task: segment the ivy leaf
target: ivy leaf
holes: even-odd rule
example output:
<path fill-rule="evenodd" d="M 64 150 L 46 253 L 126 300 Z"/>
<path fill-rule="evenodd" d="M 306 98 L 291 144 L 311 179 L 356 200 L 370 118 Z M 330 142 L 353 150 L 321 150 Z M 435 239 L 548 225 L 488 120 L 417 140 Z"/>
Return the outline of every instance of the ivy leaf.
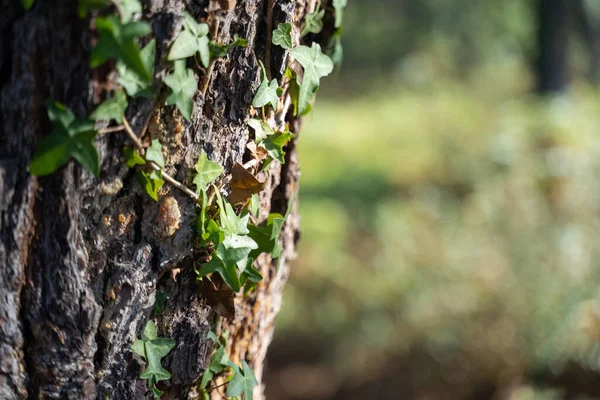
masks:
<path fill-rule="evenodd" d="M 223 45 L 218 43 L 214 41 L 209 41 L 210 53 L 210 59 L 221 57 L 225 57 L 227 55 L 227 51 L 232 48 L 237 47 L 247 47 L 248 41 L 249 40 L 241 38 L 235 33 L 232 43 L 227 44 Z"/>
<path fill-rule="evenodd" d="M 343 22 L 343 18 L 344 10 L 347 5 L 347 0 L 333 0 L 333 4 L 335 11 L 335 28 L 338 28 L 342 26 Z"/>
<path fill-rule="evenodd" d="M 125 23 L 133 21 L 133 16 L 136 14 L 141 14 L 142 10 L 142 4 L 137 0 L 117 0 L 118 7 L 121 14 L 122 23 L 123 22 Z"/>
<path fill-rule="evenodd" d="M 20 0 L 20 3 L 23 9 L 27 11 L 31 9 L 35 1 L 36 0 Z"/>
<path fill-rule="evenodd" d="M 238 268 L 242 273 L 246 267 L 246 263 L 248 256 L 252 250 L 258 249 L 258 244 L 253 239 L 248 236 L 242 235 L 232 235 L 225 238 L 225 239 L 217 249 L 217 254 L 221 260 L 228 265 L 232 264 L 237 265 Z"/>
<path fill-rule="evenodd" d="M 164 159 L 162 152 L 162 146 L 157 138 L 151 141 L 151 145 L 146 151 L 146 160 L 154 162 L 162 168 L 166 167 Z"/>
<path fill-rule="evenodd" d="M 96 28 L 101 36 L 92 52 L 91 61 L 91 66 L 94 68 L 100 66 L 110 59 L 115 59 L 123 63 L 143 80 L 150 82 L 152 79 L 150 72 L 146 67 L 141 57 L 140 50 L 135 41 L 135 37 L 147 35 L 151 32 L 151 28 L 149 24 L 142 22 L 135 22 L 121 23 L 114 15 L 106 18 L 99 17 L 95 19 Z"/>
<path fill-rule="evenodd" d="M 229 264 L 225 263 L 216 253 L 212 255 L 211 259 L 208 263 L 204 264 L 198 273 L 198 278 L 201 278 L 209 274 L 214 272 L 218 272 L 221 276 L 223 280 L 233 291 L 238 292 L 241 288 L 241 284 L 237 272 L 235 263 Z"/>
<path fill-rule="evenodd" d="M 79 18 L 82 19 L 86 17 L 91 10 L 104 8 L 110 5 L 112 3 L 108 0 L 79 0 L 78 5 L 78 10 Z"/>
<path fill-rule="evenodd" d="M 95 120 L 113 120 L 117 123 L 121 124 L 123 121 L 123 117 L 128 104 L 126 95 L 123 90 L 118 90 L 113 97 L 103 102 L 91 113 L 90 117 Z"/>
<path fill-rule="evenodd" d="M 223 167 L 219 164 L 215 162 L 209 160 L 205 152 L 201 151 L 200 157 L 195 165 L 195 169 L 197 173 L 194 178 L 193 182 L 197 187 L 197 192 L 199 193 L 203 190 L 220 175 L 223 171 Z"/>
<path fill-rule="evenodd" d="M 273 130 L 268 123 L 261 120 L 262 119 L 258 119 L 252 118 L 254 119 L 249 119 L 248 124 L 255 132 L 254 139 L 255 137 L 255 143 L 259 144 L 269 135 L 275 134 Z"/>
<path fill-rule="evenodd" d="M 334 65 L 330 58 L 323 54 L 319 44 L 313 42 L 312 47 L 300 46 L 289 51 L 292 55 L 303 67 L 304 71 L 302 83 L 301 83 L 298 96 L 298 114 L 302 115 L 307 109 L 314 94 L 318 89 L 321 78 L 330 74 L 333 70 Z"/>
<path fill-rule="evenodd" d="M 263 280 L 263 277 L 257 269 L 253 266 L 251 262 L 249 264 L 244 271 L 243 274 L 249 281 L 253 283 L 257 283 Z"/>
<path fill-rule="evenodd" d="M 31 174 L 37 176 L 44 176 L 52 173 L 64 165 L 73 157 L 86 169 L 95 175 L 99 176 L 99 166 L 98 155 L 93 143 L 96 133 L 92 121 L 77 119 L 71 111 L 61 103 L 48 101 L 47 106 L 49 119 L 54 123 L 50 135 L 43 139 L 36 149 L 30 167 Z"/>
<path fill-rule="evenodd" d="M 343 48 L 341 38 L 341 29 L 337 29 L 331 37 L 329 41 L 328 46 L 327 52 L 332 61 L 335 65 L 341 65 L 343 58 Z"/>
<path fill-rule="evenodd" d="M 192 56 L 198 52 L 202 63 L 204 67 L 208 67 L 210 62 L 210 52 L 208 35 L 209 29 L 207 24 L 203 23 L 197 23 L 192 16 L 185 12 L 185 17 L 184 28 L 179 34 L 172 45 L 168 55 L 168 60 L 172 61 L 175 60 L 184 59 Z"/>
<path fill-rule="evenodd" d="M 278 106 L 278 93 L 279 87 L 276 79 L 274 79 L 269 83 L 267 79 L 266 74 L 265 68 L 261 61 L 259 61 L 260 66 L 262 73 L 262 80 L 261 84 L 258 89 L 252 102 L 252 107 L 259 108 L 269 104 L 271 104 L 275 110 Z"/>
<path fill-rule="evenodd" d="M 147 379 L 153 383 L 158 381 L 170 379 L 171 375 L 168 371 L 161 366 L 161 359 L 167 355 L 175 345 L 175 341 L 167 338 L 158 338 L 156 332 L 156 328 L 152 320 L 147 322 L 142 335 L 142 339 L 135 341 L 131 348 L 134 352 L 143 357 L 146 362 L 146 368 L 139 377 L 142 379 Z"/>
<path fill-rule="evenodd" d="M 135 149 L 126 146 L 123 148 L 123 152 L 125 156 L 127 165 L 130 169 L 131 168 L 137 165 L 143 165 L 147 164 L 143 157 L 140 156 Z"/>
<path fill-rule="evenodd" d="M 306 15 L 305 26 L 302 31 L 300 36 L 303 37 L 310 33 L 314 33 L 316 34 L 320 33 L 323 28 L 323 18 L 325 14 L 325 10 L 320 10 L 318 9 L 314 12 Z"/>
<path fill-rule="evenodd" d="M 139 181 L 151 198 L 153 198 L 156 202 L 158 199 L 158 193 L 159 189 L 163 186 L 164 182 L 162 178 L 162 172 L 154 170 L 149 173 L 144 171 L 140 171 L 137 175 Z"/>
<path fill-rule="evenodd" d="M 185 60 L 179 60 L 174 63 L 174 68 L 173 73 L 163 78 L 164 82 L 170 89 L 166 102 L 169 106 L 175 104 L 186 119 L 190 120 L 193 110 L 193 99 L 197 86 L 197 81 L 192 70 L 187 68 Z"/>
<path fill-rule="evenodd" d="M 291 33 L 292 31 L 292 25 L 289 23 L 279 23 L 277 29 L 274 30 L 272 36 L 272 43 L 281 47 L 285 49 L 291 49 L 293 46 L 293 42 Z"/>
<path fill-rule="evenodd" d="M 267 136 L 267 138 L 263 141 L 263 145 L 267 151 L 270 156 L 278 161 L 283 164 L 285 163 L 285 152 L 283 148 L 289 141 L 296 136 L 288 131 L 284 132 L 278 132 L 272 135 Z"/>
<path fill-rule="evenodd" d="M 249 218 L 249 214 L 242 214 L 242 216 L 237 216 L 234 211 L 231 205 L 227 201 L 224 204 L 224 209 L 221 209 L 220 216 L 220 220 L 222 229 L 226 237 L 233 235 L 245 235 L 249 233 L 247 226 Z"/>
<path fill-rule="evenodd" d="M 254 372 L 248 365 L 245 360 L 242 363 L 242 370 L 234 363 L 230 361 L 229 365 L 234 371 L 234 375 L 228 386 L 226 393 L 226 397 L 232 397 L 244 394 L 244 400 L 252 400 L 253 389 L 258 383 L 255 377 Z"/>
<path fill-rule="evenodd" d="M 147 98 L 152 97 L 153 91 L 152 82 L 141 78 L 139 75 L 129 68 L 122 62 L 118 61 L 116 65 L 116 68 L 119 74 L 118 82 L 126 91 L 129 96 L 134 97 L 143 97 Z M 155 53 L 156 43 L 153 38 L 140 52 L 140 56 L 146 70 L 150 72 L 150 76 L 154 74 Z"/>

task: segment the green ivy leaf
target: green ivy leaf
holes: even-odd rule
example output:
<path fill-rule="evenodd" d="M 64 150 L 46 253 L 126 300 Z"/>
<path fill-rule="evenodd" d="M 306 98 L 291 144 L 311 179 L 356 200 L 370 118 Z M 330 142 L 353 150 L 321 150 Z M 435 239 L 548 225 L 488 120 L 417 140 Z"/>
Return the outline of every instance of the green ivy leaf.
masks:
<path fill-rule="evenodd" d="M 342 26 L 343 22 L 343 20 L 344 10 L 347 5 L 347 0 L 333 0 L 333 4 L 335 11 L 335 28 L 338 28 Z"/>
<path fill-rule="evenodd" d="M 37 176 L 44 176 L 52 173 L 67 163 L 71 158 L 75 158 L 83 167 L 95 175 L 99 176 L 99 164 L 98 155 L 93 143 L 96 133 L 92 121 L 77 119 L 71 111 L 61 103 L 48 101 L 47 106 L 49 119 L 54 123 L 50 135 L 43 139 L 36 149 L 30 167 L 31 174 Z"/>
<path fill-rule="evenodd" d="M 298 114 L 302 115 L 307 109 L 314 94 L 318 89 L 321 78 L 330 74 L 333 70 L 334 65 L 330 58 L 323 54 L 319 44 L 313 42 L 312 47 L 300 46 L 289 51 L 292 55 L 303 67 L 304 71 L 302 83 L 300 86 L 298 97 Z"/>
<path fill-rule="evenodd" d="M 225 239 L 217 249 L 217 254 L 221 260 L 228 265 L 237 265 L 238 268 L 242 273 L 246 267 L 247 258 L 251 251 L 257 249 L 258 245 L 253 239 L 248 236 L 242 235 L 232 235 L 225 238 Z"/>
<path fill-rule="evenodd" d="M 275 110 L 278 106 L 278 92 L 279 86 L 276 79 L 274 79 L 269 83 L 267 79 L 264 65 L 259 61 L 260 66 L 262 73 L 262 80 L 261 84 L 258 89 L 252 102 L 252 107 L 259 108 L 269 104 L 271 104 Z"/>
<path fill-rule="evenodd" d="M 125 111 L 128 105 L 127 97 L 123 90 L 117 90 L 113 97 L 103 102 L 91 113 L 90 117 L 95 120 L 113 120 L 117 123 L 122 124 Z"/>
<path fill-rule="evenodd" d="M 135 149 L 126 146 L 123 148 L 123 152 L 125 156 L 127 165 L 130 169 L 131 168 L 137 165 L 143 165 L 147 164 L 143 157 L 140 156 Z"/>
<path fill-rule="evenodd" d="M 122 23 L 114 16 L 104 18 L 100 17 L 95 19 L 96 28 L 100 35 L 100 37 L 92 52 L 91 61 L 91 66 L 94 68 L 100 66 L 110 59 L 115 59 L 122 62 L 126 66 L 138 75 L 142 79 L 151 83 L 152 77 L 150 72 L 146 67 L 141 57 L 140 50 L 135 41 L 136 37 L 146 35 L 151 32 L 151 28 L 149 24 L 142 22 L 132 22 Z"/>
<path fill-rule="evenodd" d="M 142 10 L 142 6 L 139 0 L 116 0 L 121 16 L 122 22 L 126 23 L 133 21 L 134 14 L 141 14 Z"/>
<path fill-rule="evenodd" d="M 168 55 L 168 60 L 172 61 L 190 57 L 199 52 L 201 61 L 204 67 L 208 67 L 210 62 L 210 52 L 208 35 L 209 29 L 207 24 L 203 23 L 197 23 L 192 16 L 184 12 L 185 17 L 184 28 L 179 34 L 172 45 Z"/>
<path fill-rule="evenodd" d="M 303 37 L 310 33 L 314 33 L 316 34 L 320 33 L 323 28 L 323 18 L 325 14 L 325 10 L 320 10 L 318 9 L 314 12 L 306 15 L 305 26 L 301 33 L 301 37 Z"/>
<path fill-rule="evenodd" d="M 223 167 L 219 164 L 215 162 L 209 160 L 205 152 L 201 151 L 200 157 L 195 165 L 196 174 L 194 178 L 193 182 L 197 187 L 197 193 L 203 190 L 219 176 L 223 171 Z"/>
<path fill-rule="evenodd" d="M 148 98 L 153 96 L 153 91 L 152 82 L 141 78 L 138 74 L 128 67 L 123 62 L 117 61 L 116 68 L 119 74 L 118 82 L 126 91 L 129 96 L 134 97 L 143 97 Z M 145 68 L 149 72 L 152 77 L 154 73 L 155 53 L 156 43 L 153 38 L 140 52 L 140 56 Z"/>
<path fill-rule="evenodd" d="M 190 121 L 193 110 L 193 99 L 197 86 L 197 81 L 193 72 L 191 69 L 186 68 L 185 64 L 185 60 L 179 60 L 174 63 L 174 68 L 173 73 L 163 78 L 164 82 L 170 89 L 166 102 L 169 106 L 175 104 L 186 119 Z"/>
<path fill-rule="evenodd" d="M 146 379 L 153 383 L 163 380 L 168 380 L 172 376 L 169 372 L 161 366 L 161 359 L 167 355 L 176 344 L 174 340 L 166 338 L 158 338 L 156 332 L 156 328 L 152 320 L 147 322 L 142 335 L 142 339 L 135 341 L 131 348 L 134 352 L 144 358 L 146 362 L 146 368 L 139 377 L 142 379 Z"/>
<path fill-rule="evenodd" d="M 253 283 L 257 283 L 263 280 L 263 276 L 260 273 L 252 264 L 252 262 L 249 262 L 249 264 L 246 268 L 243 273 L 246 278 L 247 279 L 251 282 Z M 251 258 L 250 261 L 252 261 Z"/>
<path fill-rule="evenodd" d="M 242 370 L 234 363 L 230 361 L 229 366 L 234 370 L 234 375 L 228 386 L 226 393 L 226 397 L 232 397 L 244 394 L 244 400 L 252 400 L 253 389 L 258 383 L 255 377 L 254 372 L 248 365 L 245 360 L 242 363 Z"/>
<path fill-rule="evenodd" d="M 272 258 L 279 258 L 279 236 L 284 224 L 292 210 L 295 199 L 293 194 L 288 203 L 287 210 L 284 216 L 278 213 L 271 213 L 265 222 L 263 226 L 257 226 L 250 224 L 248 227 L 250 231 L 249 236 L 258 244 L 258 248 L 253 250 L 249 255 L 250 258 L 257 258 L 262 253 L 270 253 Z"/>
<path fill-rule="evenodd" d="M 332 61 L 335 65 L 341 65 L 343 58 L 343 48 L 341 38 L 341 28 L 338 28 L 331 37 L 328 44 L 327 52 Z"/>
<path fill-rule="evenodd" d="M 291 35 L 292 29 L 292 25 L 289 23 L 279 23 L 277 29 L 274 30 L 272 36 L 272 43 L 281 47 L 285 49 L 291 49 L 293 46 L 292 33 Z"/>
<path fill-rule="evenodd" d="M 249 119 L 248 124 L 254 130 L 255 134 L 255 143 L 258 144 L 260 143 L 270 135 L 274 134 L 273 130 L 268 123 L 263 121 L 260 119 Z"/>
<path fill-rule="evenodd" d="M 241 284 L 237 273 L 236 264 L 226 264 L 216 253 L 212 255 L 211 259 L 208 263 L 204 264 L 198 273 L 198 278 L 201 278 L 209 274 L 214 272 L 218 272 L 221 276 L 223 280 L 233 291 L 238 292 L 241 288 Z"/>
<path fill-rule="evenodd" d="M 96 9 L 101 9 L 109 6 L 112 3 L 108 0 L 79 0 L 78 5 L 78 14 L 80 19 L 85 18 L 91 10 Z"/>
<path fill-rule="evenodd" d="M 162 146 L 158 139 L 152 139 L 151 146 L 147 148 L 146 153 L 146 161 L 152 161 L 162 168 L 165 168 L 165 163 L 164 158 L 162 152 Z"/>
<path fill-rule="evenodd" d="M 271 157 L 277 160 L 281 163 L 285 163 L 285 152 L 283 148 L 289 141 L 296 136 L 288 131 L 285 132 L 278 132 L 272 135 L 267 136 L 267 137 L 262 143 L 266 150 Z"/>
<path fill-rule="evenodd" d="M 221 228 L 225 235 L 225 237 L 233 235 L 245 235 L 249 233 L 247 226 L 248 225 L 249 215 L 248 213 L 243 213 L 239 216 L 236 215 L 231 205 L 228 202 L 224 202 L 221 198 L 220 203 L 220 216 Z M 220 194 L 217 194 L 218 198 L 220 198 Z"/>
<path fill-rule="evenodd" d="M 137 175 L 139 181 L 151 198 L 153 198 L 156 202 L 158 199 L 158 193 L 159 189 L 163 186 L 164 182 L 162 178 L 162 172 L 154 170 L 149 173 L 143 171 L 139 171 Z"/>
<path fill-rule="evenodd" d="M 23 9 L 25 10 L 29 10 L 31 9 L 33 5 L 35 0 L 20 0 L 20 3 Z"/>

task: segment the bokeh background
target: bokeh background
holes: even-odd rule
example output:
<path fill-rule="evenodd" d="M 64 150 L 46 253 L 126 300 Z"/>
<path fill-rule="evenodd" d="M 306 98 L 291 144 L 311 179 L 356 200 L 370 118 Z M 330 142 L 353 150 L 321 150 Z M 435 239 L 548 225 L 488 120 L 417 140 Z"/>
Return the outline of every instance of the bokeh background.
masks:
<path fill-rule="evenodd" d="M 595 84 L 600 74 L 600 0 L 349 0 L 343 25 L 344 60 L 342 68 L 324 82 L 312 114 L 306 118 L 300 140 L 302 237 L 269 355 L 266 379 L 268 398 L 275 400 L 310 399 L 496 399 L 527 400 L 600 398 L 600 160 L 600 88 Z"/>

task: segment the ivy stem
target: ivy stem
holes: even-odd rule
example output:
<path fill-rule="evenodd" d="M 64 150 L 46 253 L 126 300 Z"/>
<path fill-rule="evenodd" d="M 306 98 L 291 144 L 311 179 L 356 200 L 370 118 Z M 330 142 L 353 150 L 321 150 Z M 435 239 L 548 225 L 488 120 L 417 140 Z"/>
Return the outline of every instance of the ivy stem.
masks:
<path fill-rule="evenodd" d="M 193 199 L 197 204 L 201 204 L 199 195 L 192 191 L 183 184 L 178 181 L 163 170 L 159 165 L 152 161 L 147 161 L 148 163 L 153 169 L 161 172 L 163 179 L 170 183 L 174 186 L 182 191 L 187 195 Z M 132 129 L 125 117 L 123 117 L 123 125 L 129 137 L 135 145 L 137 149 L 144 153 L 145 149 L 143 145 L 135 133 Z"/>
<path fill-rule="evenodd" d="M 211 387 L 206 389 L 206 391 L 210 393 L 211 392 L 216 389 L 225 385 L 229 383 L 230 382 L 225 382 L 216 386 Z"/>
<path fill-rule="evenodd" d="M 214 67 L 215 59 L 211 59 L 207 70 L 203 80 L 202 89 L 203 99 L 206 95 L 206 92 L 208 88 L 213 70 Z M 211 32 L 214 41 L 217 42 L 218 37 L 218 32 L 220 24 L 220 17 L 217 13 L 215 16 L 215 23 L 213 28 L 213 32 Z"/>
<path fill-rule="evenodd" d="M 127 134 L 128 135 L 130 139 L 134 144 L 140 151 L 145 152 L 145 149 L 143 145 L 136 134 L 135 134 L 130 125 L 124 115 L 123 118 L 123 125 Z"/>
<path fill-rule="evenodd" d="M 117 125 L 119 126 L 109 127 L 97 130 L 98 134 L 106 134 L 110 133 L 119 132 L 125 129 L 125 126 L 123 125 Z"/>

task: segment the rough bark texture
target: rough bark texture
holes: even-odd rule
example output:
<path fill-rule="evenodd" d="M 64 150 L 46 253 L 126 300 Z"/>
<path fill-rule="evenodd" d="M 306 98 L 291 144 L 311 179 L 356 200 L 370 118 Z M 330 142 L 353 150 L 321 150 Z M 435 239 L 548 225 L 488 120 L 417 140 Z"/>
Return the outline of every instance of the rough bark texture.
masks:
<path fill-rule="evenodd" d="M 157 203 L 148 197 L 134 180 L 134 171 L 125 167 L 121 149 L 128 141 L 123 133 L 107 134 L 96 138 L 101 164 L 100 178 L 95 178 L 73 162 L 44 179 L 30 176 L 28 168 L 35 146 L 51 130 L 44 103 L 47 97 L 62 102 L 83 118 L 106 96 L 105 88 L 115 79 L 111 64 L 92 72 L 88 62 L 94 38 L 93 18 L 78 19 L 76 0 L 37 0 L 32 10 L 24 12 L 14 0 L 0 0 L 0 36 L 0 399 L 37 398 L 92 398 L 135 399 L 151 397 L 144 382 L 138 379 L 143 364 L 129 349 L 151 314 L 157 291 L 168 295 L 165 313 L 155 318 L 160 336 L 173 338 L 178 343 L 163 363 L 173 378 L 160 386 L 166 391 L 165 398 L 194 398 L 194 386 L 206 368 L 213 344 L 206 336 L 209 329 L 230 331 L 230 354 L 233 361 L 247 360 L 260 380 L 262 365 L 273 328 L 298 231 L 298 219 L 295 211 L 287 221 L 281 238 L 284 251 L 279 267 L 265 255 L 257 264 L 265 279 L 251 295 L 236 297 L 236 319 L 221 322 L 198 291 L 190 257 L 197 211 L 193 201 L 168 184 L 164 186 Z M 232 49 L 227 58 L 215 63 L 205 99 L 198 91 L 192 121 L 187 123 L 173 106 L 164 106 L 164 92 L 155 99 L 130 101 L 127 117 L 136 132 L 146 131 L 142 140 L 161 139 L 168 173 L 190 185 L 193 167 L 202 148 L 228 172 L 235 161 L 242 163 L 249 134 L 247 126 L 251 101 L 259 82 L 258 59 L 264 59 L 266 40 L 266 0 L 238 0 L 234 10 L 221 14 L 218 39 L 227 43 L 235 33 L 249 40 L 249 47 Z M 200 19 L 207 18 L 208 0 L 145 0 L 143 19 L 151 21 L 157 42 L 157 80 L 166 72 L 165 52 L 181 27 L 183 9 Z M 260 195 L 262 219 L 271 212 L 282 212 L 298 184 L 298 162 L 292 142 L 285 165 L 271 165 L 268 188 Z M 312 1 L 278 0 L 273 23 L 289 21 L 300 25 L 305 13 L 315 8 Z M 285 69 L 286 53 L 274 48 L 271 63 L 274 76 L 279 78 Z M 178 228 L 171 225 L 160 208 L 167 202 L 179 210 Z M 296 132 L 299 123 L 284 111 L 272 117 L 282 126 L 288 121 Z M 255 389 L 255 398 L 262 398 L 261 387 Z M 204 70 L 195 71 L 202 83 Z"/>

